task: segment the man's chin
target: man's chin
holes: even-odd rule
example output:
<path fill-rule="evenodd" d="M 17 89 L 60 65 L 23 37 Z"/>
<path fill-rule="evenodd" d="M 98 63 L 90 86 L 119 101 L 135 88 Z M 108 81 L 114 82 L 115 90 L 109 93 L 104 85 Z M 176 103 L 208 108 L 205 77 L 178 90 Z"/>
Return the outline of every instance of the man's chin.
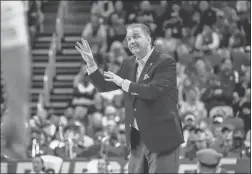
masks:
<path fill-rule="evenodd" d="M 131 49 L 131 52 L 134 54 L 138 54 L 140 50 L 136 48 L 135 49 Z"/>

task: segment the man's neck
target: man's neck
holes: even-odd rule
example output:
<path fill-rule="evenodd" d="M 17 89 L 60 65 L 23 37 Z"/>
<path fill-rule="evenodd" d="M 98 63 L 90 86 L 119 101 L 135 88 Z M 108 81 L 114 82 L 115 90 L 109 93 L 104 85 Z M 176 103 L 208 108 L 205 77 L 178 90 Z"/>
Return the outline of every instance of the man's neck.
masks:
<path fill-rule="evenodd" d="M 139 55 L 135 55 L 137 59 L 137 60 L 141 60 L 142 59 L 151 51 L 152 47 L 150 46 L 148 46 L 147 50 L 143 53 Z"/>

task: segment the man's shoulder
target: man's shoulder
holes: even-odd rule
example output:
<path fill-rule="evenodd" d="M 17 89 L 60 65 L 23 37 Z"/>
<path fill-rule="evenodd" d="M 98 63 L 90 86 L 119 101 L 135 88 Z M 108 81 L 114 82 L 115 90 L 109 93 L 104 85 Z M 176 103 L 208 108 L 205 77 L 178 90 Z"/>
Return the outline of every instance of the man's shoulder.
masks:
<path fill-rule="evenodd" d="M 130 56 L 124 60 L 122 64 L 127 64 L 134 63 L 136 59 L 137 58 L 133 55 Z"/>
<path fill-rule="evenodd" d="M 176 62 L 174 58 L 170 55 L 166 53 L 161 53 L 161 51 L 158 55 L 157 60 L 158 58 L 158 62 L 162 63 L 167 62 Z"/>

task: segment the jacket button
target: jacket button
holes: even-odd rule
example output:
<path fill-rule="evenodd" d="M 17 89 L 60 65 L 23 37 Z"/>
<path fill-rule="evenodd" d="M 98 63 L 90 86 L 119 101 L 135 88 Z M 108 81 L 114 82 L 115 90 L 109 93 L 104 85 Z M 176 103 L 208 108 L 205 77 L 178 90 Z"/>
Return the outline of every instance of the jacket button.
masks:
<path fill-rule="evenodd" d="M 136 108 L 134 108 L 134 111 L 136 111 Z"/>

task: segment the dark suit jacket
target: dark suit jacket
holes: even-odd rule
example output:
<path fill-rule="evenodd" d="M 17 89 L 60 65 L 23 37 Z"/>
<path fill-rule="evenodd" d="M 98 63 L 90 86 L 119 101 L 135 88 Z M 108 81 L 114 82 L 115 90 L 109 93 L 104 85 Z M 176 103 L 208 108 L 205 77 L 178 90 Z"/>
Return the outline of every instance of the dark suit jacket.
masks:
<path fill-rule="evenodd" d="M 181 123 L 178 113 L 177 104 L 178 96 L 176 76 L 176 63 L 174 59 L 165 54 L 160 53 L 154 49 L 143 70 L 137 83 L 136 80 L 136 59 L 134 55 L 129 59 L 125 60 L 117 73 L 121 78 L 133 81 L 131 82 L 128 93 L 124 91 L 124 104 L 126 116 L 126 137 L 129 146 L 130 144 L 130 138 L 131 126 L 133 122 L 133 118 L 136 118 L 140 133 L 141 139 L 150 151 L 157 153 L 169 151 L 174 149 L 184 142 Z M 103 75 L 98 70 L 89 76 L 90 81 L 97 88 L 99 92 L 104 92 L 118 89 L 118 86 L 111 82 L 106 82 Z M 149 78 L 145 79 L 143 78 L 148 73 Z"/>

